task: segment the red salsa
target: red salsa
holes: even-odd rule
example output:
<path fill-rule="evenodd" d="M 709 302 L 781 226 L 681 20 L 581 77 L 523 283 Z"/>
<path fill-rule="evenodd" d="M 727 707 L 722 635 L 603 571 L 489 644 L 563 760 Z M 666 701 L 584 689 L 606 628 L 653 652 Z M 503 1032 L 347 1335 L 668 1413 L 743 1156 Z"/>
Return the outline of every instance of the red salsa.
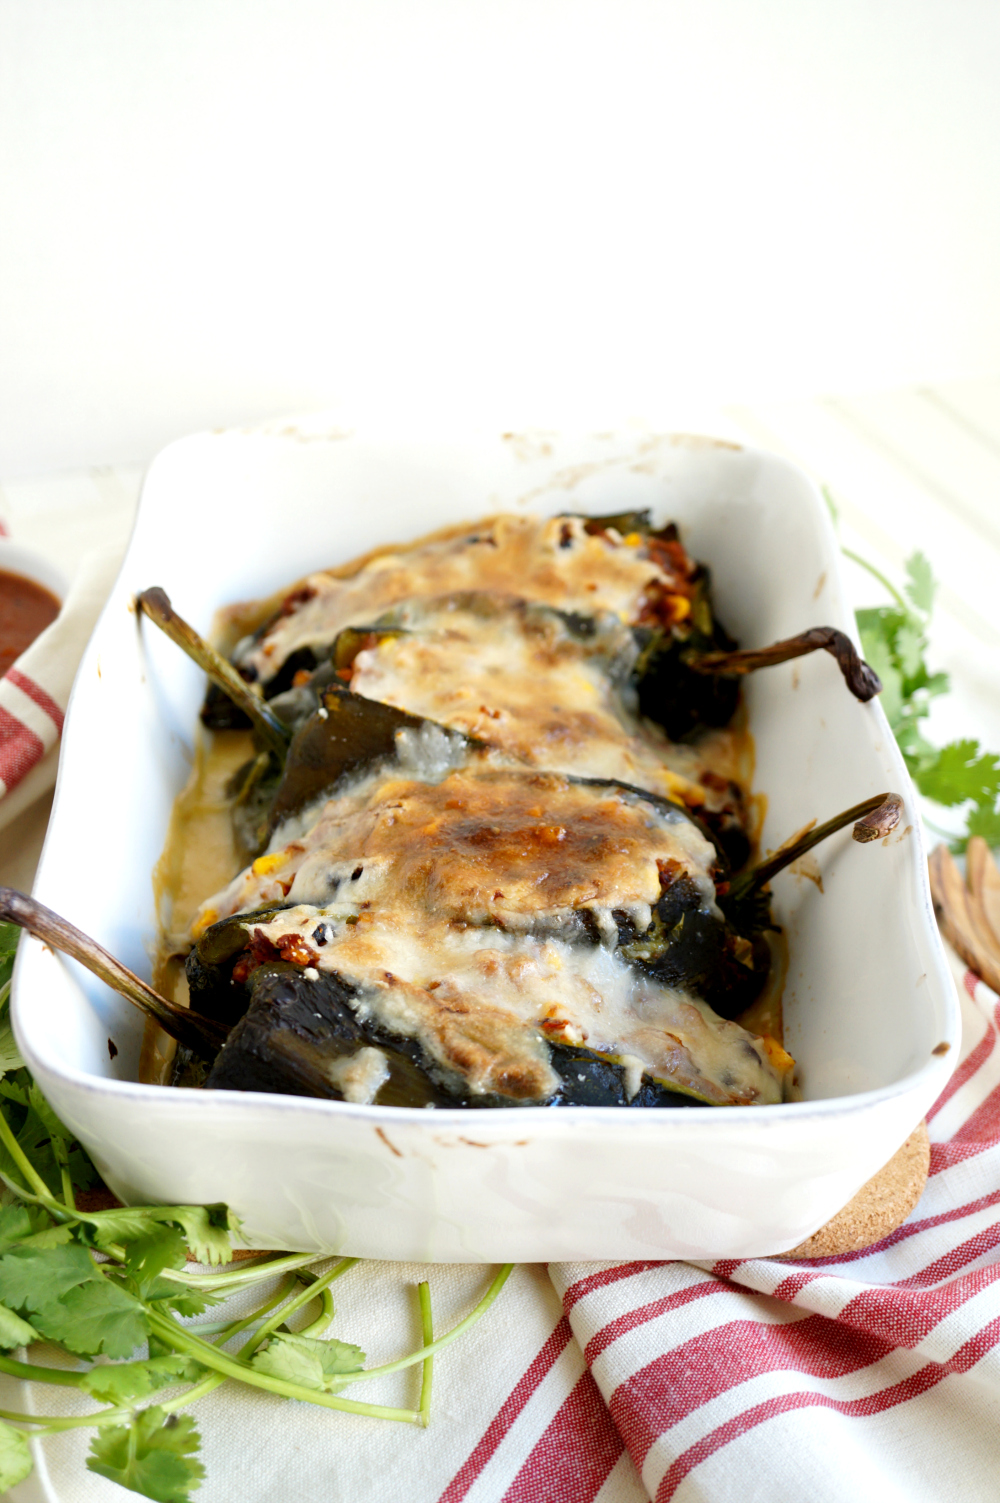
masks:
<path fill-rule="evenodd" d="M 0 570 L 0 676 L 4 675 L 19 656 L 57 616 L 61 607 L 57 598 L 44 587 L 21 575 Z"/>

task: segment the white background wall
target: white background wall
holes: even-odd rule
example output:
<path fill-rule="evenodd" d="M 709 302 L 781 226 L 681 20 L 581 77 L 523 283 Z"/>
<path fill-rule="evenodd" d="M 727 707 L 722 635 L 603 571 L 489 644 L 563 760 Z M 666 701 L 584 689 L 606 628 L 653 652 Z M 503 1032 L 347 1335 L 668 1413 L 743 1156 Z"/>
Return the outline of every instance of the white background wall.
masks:
<path fill-rule="evenodd" d="M 1000 4 L 995 0 L 244 0 L 0 0 L 0 479 L 95 463 L 142 461 L 166 440 L 195 427 L 253 421 L 281 410 L 333 404 L 348 418 L 515 424 L 681 422 L 698 402 L 806 395 L 1000 371 Z"/>

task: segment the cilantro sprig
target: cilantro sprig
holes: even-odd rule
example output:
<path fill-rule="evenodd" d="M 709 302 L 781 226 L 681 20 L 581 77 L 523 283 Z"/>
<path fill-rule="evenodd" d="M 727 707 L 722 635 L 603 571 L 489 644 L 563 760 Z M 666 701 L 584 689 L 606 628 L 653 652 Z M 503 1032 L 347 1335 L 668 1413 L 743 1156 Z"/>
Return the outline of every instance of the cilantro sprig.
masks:
<path fill-rule="evenodd" d="M 187 1408 L 230 1380 L 331 1409 L 413 1424 L 428 1423 L 434 1355 L 472 1327 L 494 1302 L 513 1268 L 504 1264 L 472 1311 L 449 1332 L 433 1338 L 429 1285 L 418 1286 L 422 1336 L 420 1349 L 383 1366 L 367 1368 L 361 1348 L 326 1334 L 335 1315 L 331 1286 L 359 1261 L 343 1257 L 320 1275 L 308 1268 L 315 1254 L 289 1254 L 233 1264 L 231 1234 L 238 1228 L 224 1206 L 124 1207 L 89 1211 L 85 1192 L 99 1182 L 93 1165 L 45 1100 L 17 1052 L 9 1024 L 8 1003 L 18 928 L 0 926 L 0 1373 L 41 1383 L 75 1387 L 100 1408 L 75 1416 L 23 1414 L 0 1408 L 0 1494 L 25 1478 L 33 1467 L 29 1438 L 88 1426 L 96 1429 L 86 1466 L 127 1489 L 163 1503 L 186 1503 L 205 1475 L 199 1456 L 200 1435 Z M 412 1367 L 421 1368 L 420 1396 L 414 1410 L 344 1398 L 345 1386 Z M 282 1281 L 249 1316 L 189 1323 L 233 1293 L 277 1278 Z M 10 1354 L 44 1340 L 74 1358 L 74 1367 L 49 1367 Z M 186 1267 L 188 1255 L 212 1271 L 192 1274 Z M 245 1332 L 248 1336 L 235 1352 L 228 1348 Z"/>
<path fill-rule="evenodd" d="M 914 553 L 905 564 L 906 580 L 902 593 L 878 569 L 852 550 L 844 548 L 843 553 L 871 573 L 891 596 L 893 603 L 855 612 L 865 657 L 883 681 L 880 701 L 918 791 L 933 802 L 951 808 L 964 805 L 965 834 L 954 842 L 954 849 L 963 851 L 970 836 L 981 835 L 991 847 L 1000 845 L 1000 756 L 982 749 L 978 740 L 964 737 L 937 748 L 924 736 L 921 723 L 929 713 L 933 699 L 949 691 L 949 675 L 930 671 L 927 664 L 928 635 L 936 589 L 931 566 L 922 553 Z"/>

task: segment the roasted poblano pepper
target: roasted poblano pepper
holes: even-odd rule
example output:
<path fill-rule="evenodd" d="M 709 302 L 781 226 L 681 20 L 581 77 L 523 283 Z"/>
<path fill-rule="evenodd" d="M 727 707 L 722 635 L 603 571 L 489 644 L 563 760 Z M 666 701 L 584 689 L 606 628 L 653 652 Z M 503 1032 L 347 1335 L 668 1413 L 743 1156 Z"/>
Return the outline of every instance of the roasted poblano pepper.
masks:
<path fill-rule="evenodd" d="M 139 598 L 145 610 L 200 662 L 256 729 L 259 754 L 234 780 L 235 813 L 247 852 L 270 849 L 251 870 L 283 858 L 275 846 L 295 828 L 309 829 L 331 793 L 340 805 L 364 777 L 438 784 L 459 769 L 529 781 L 531 765 L 562 773 L 562 787 L 614 790 L 623 800 L 696 825 L 683 800 L 655 792 L 671 775 L 633 719 L 636 707 L 675 742 L 731 720 L 743 672 L 824 646 L 834 654 L 859 699 L 877 692 L 878 682 L 840 634 L 825 627 L 758 653 L 739 653 L 712 613 L 707 570 L 689 560 L 672 527 L 653 531 L 646 513 L 585 519 L 585 533 L 623 537 L 638 558 L 656 559 L 671 587 L 650 590 L 640 614 L 626 628 L 616 616 L 473 592 L 406 602 L 286 653 L 266 682 L 239 651 L 222 670 L 156 590 Z M 717 848 L 701 871 L 669 858 L 659 861 L 659 889 L 646 904 L 609 910 L 575 901 L 557 936 L 578 961 L 585 947 L 609 950 L 638 997 L 630 1038 L 589 1043 L 570 1017 L 525 1019 L 522 1040 L 486 1074 L 462 1063 L 484 1056 L 482 1032 L 459 996 L 446 1047 L 429 1041 L 410 1017 L 421 983 L 388 1015 L 373 1006 L 370 983 L 310 947 L 330 921 L 362 924 L 372 913 L 338 914 L 322 895 L 297 892 L 294 871 L 265 906 L 242 900 L 230 919 L 207 913 L 187 967 L 192 1009 L 215 1024 L 233 1028 L 207 1079 L 216 1088 L 285 1090 L 390 1104 L 488 1106 L 532 1103 L 634 1105 L 719 1104 L 780 1099 L 790 1060 L 776 1045 L 744 1033 L 733 1022 L 760 992 L 771 963 L 764 932 L 771 924 L 763 871 L 732 877 L 750 854 L 739 790 L 700 811 Z M 569 651 L 571 673 L 586 676 L 597 697 L 586 711 L 592 728 L 610 713 L 613 777 L 581 777 L 600 737 L 592 734 L 582 764 L 574 761 L 564 711 L 555 706 L 550 746 L 547 723 L 516 737 L 436 703 L 421 713 L 420 695 L 382 698 L 370 665 L 431 650 L 434 609 L 517 623 L 518 632 L 547 638 L 552 663 Z M 457 911 L 452 921 L 500 946 L 518 929 L 516 915 Z M 402 748 L 430 735 L 441 766 L 416 772 Z M 820 837 L 815 836 L 765 869 L 768 877 Z M 532 816 L 556 819 L 545 792 Z M 351 690 L 359 658 L 364 666 L 360 694 Z M 495 673 L 503 674 L 504 640 L 501 628 Z M 485 820 L 479 829 L 487 845 L 498 827 Z M 570 823 L 541 825 L 562 840 Z M 530 946 L 515 960 L 530 967 Z"/>
<path fill-rule="evenodd" d="M 692 1105 L 768 1099 L 767 1071 L 773 1054 L 731 1022 L 753 1001 L 768 976 L 769 952 L 762 932 L 772 924 L 764 884 L 782 868 L 845 823 L 858 819 L 856 838 L 871 838 L 890 829 L 898 816 L 898 799 L 873 798 L 809 833 L 751 873 L 730 882 L 722 870 L 717 871 L 717 903 L 710 903 L 690 875 L 661 871 L 662 892 L 642 933 L 626 913 L 613 914 L 620 933 L 608 964 L 627 965 L 635 983 L 628 1025 L 617 1045 L 590 1049 L 563 1023 L 524 1026 L 542 1045 L 551 1070 L 548 1076 L 510 1070 L 491 1090 L 476 1090 L 413 1031 L 386 1021 L 356 977 L 312 966 L 327 941 L 331 909 L 266 907 L 218 921 L 203 933 L 187 963 L 192 1008 L 234 1029 L 206 1083 L 230 1089 L 278 1089 L 334 1096 L 346 1094 L 344 1069 L 376 1069 L 372 1099 L 382 1104 L 488 1106 L 529 1104 Z M 595 910 L 583 908 L 563 963 L 607 942 Z M 632 1050 L 654 1036 L 650 1029 L 665 1030 L 677 1053 L 643 1064 Z M 486 949 L 502 940 L 503 930 L 477 927 L 475 943 Z M 637 790 L 622 789 L 629 802 L 663 803 Z M 280 933 L 273 926 L 284 912 L 295 927 Z M 616 786 L 591 780 L 595 795 Z"/>
<path fill-rule="evenodd" d="M 834 656 L 851 692 L 863 702 L 881 691 L 877 675 L 861 660 L 849 638 L 835 628 L 819 626 L 766 648 L 741 651 L 714 614 L 709 569 L 688 557 L 674 523 L 655 529 L 647 509 L 594 516 L 566 513 L 566 517 L 582 522 L 587 534 L 641 539 L 648 556 L 661 565 L 672 587 L 651 590 L 636 619 L 631 622 L 640 649 L 633 674 L 642 714 L 661 726 L 672 741 L 687 740 L 705 728 L 728 725 L 739 702 L 739 679 L 749 672 L 822 649 Z M 288 653 L 274 673 L 262 679 L 257 669 L 244 663 L 239 671 L 259 684 L 266 699 L 281 694 L 340 653 L 337 668 L 345 667 L 346 634 L 334 631 L 327 642 L 316 642 Z M 202 712 L 205 723 L 213 728 L 248 723 L 225 702 L 221 690 L 212 686 Z M 372 628 L 360 622 L 352 623 L 356 643 L 368 639 Z M 266 637 L 280 616 L 263 623 L 249 643 Z M 286 615 L 299 603 L 294 595 L 281 608 Z M 241 644 L 244 658 L 249 644 Z"/>

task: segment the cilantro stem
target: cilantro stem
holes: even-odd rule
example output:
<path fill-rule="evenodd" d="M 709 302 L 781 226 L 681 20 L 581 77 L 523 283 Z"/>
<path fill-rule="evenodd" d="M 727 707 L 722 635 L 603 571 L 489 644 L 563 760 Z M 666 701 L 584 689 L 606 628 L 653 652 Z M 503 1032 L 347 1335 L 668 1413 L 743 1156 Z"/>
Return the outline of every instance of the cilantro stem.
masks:
<path fill-rule="evenodd" d="M 396 1361 L 374 1368 L 370 1368 L 351 1374 L 338 1375 L 338 1384 L 346 1384 L 388 1374 L 423 1361 L 455 1340 L 479 1320 L 498 1296 L 514 1267 L 512 1263 L 503 1266 L 480 1301 L 466 1317 L 442 1337 L 425 1345 L 418 1351 Z"/>
<path fill-rule="evenodd" d="M 63 1198 L 69 1211 L 75 1213 L 76 1207 L 71 1175 L 68 1165 L 64 1164 L 60 1167 Z"/>
<path fill-rule="evenodd" d="M 421 1387 L 418 1410 L 424 1428 L 429 1422 L 434 1360 L 433 1356 L 426 1356 L 423 1363 Z M 425 1348 L 433 1343 L 433 1326 L 429 1283 L 425 1281 L 418 1286 L 418 1291 L 421 1319 L 422 1338 Z"/>
<path fill-rule="evenodd" d="M 225 1325 L 216 1345 L 220 1345 L 251 1325 L 284 1301 L 294 1286 L 295 1279 L 293 1274 L 270 1300 L 242 1320 Z M 179 1398 L 161 1405 L 166 1413 L 182 1409 L 197 1401 L 226 1381 L 226 1374 L 212 1373 Z M 301 1334 L 310 1335 L 325 1328 L 333 1317 L 333 1304 L 328 1288 L 324 1287 L 319 1293 L 323 1306 L 322 1316 Z M 238 1359 L 245 1360 L 253 1353 L 266 1332 L 262 1331 L 257 1333 L 239 1350 Z M 329 1283 L 349 1269 L 357 1260 L 343 1260 L 331 1273 Z M 309 1299 L 316 1295 L 315 1289 L 309 1289 Z M 283 1308 L 279 1313 L 282 1320 L 288 1311 Z"/>
<path fill-rule="evenodd" d="M 318 1336 L 330 1325 L 335 1313 L 332 1295 L 327 1287 L 320 1292 L 321 1310 L 316 1319 L 306 1326 L 299 1330 L 296 1334 L 308 1337 Z"/>
<path fill-rule="evenodd" d="M 159 1407 L 168 1414 L 187 1408 L 207 1395 L 227 1381 L 226 1376 L 218 1373 L 211 1373 L 174 1400 L 168 1400 L 160 1403 Z"/>
<path fill-rule="evenodd" d="M 193 1329 L 201 1336 L 213 1335 L 217 1337 L 216 1344 L 220 1345 L 236 1336 L 267 1314 L 291 1294 L 295 1285 L 294 1275 L 290 1275 L 282 1284 L 276 1293 L 262 1305 L 258 1307 L 249 1315 L 234 1321 L 200 1322 Z"/>
<path fill-rule="evenodd" d="M 134 1416 L 134 1408 L 129 1405 L 95 1411 L 88 1415 L 77 1416 L 27 1415 L 0 1408 L 0 1418 L 16 1425 L 38 1427 L 30 1433 L 52 1433 L 75 1428 L 98 1427 L 129 1422 Z"/>
<path fill-rule="evenodd" d="M 176 1350 L 186 1351 L 205 1366 L 222 1374 L 273 1393 L 329 1408 L 408 1423 L 419 1423 L 419 1415 L 413 1410 L 399 1409 L 344 1399 L 263 1374 L 246 1363 L 229 1356 L 157 1312 L 149 1312 L 150 1326 L 158 1337 Z"/>
<path fill-rule="evenodd" d="M 18 1142 L 3 1113 L 0 1111 L 0 1138 L 27 1181 L 47 1204 L 56 1205 L 62 1213 L 64 1209 L 52 1200 L 48 1186 L 31 1164 Z"/>
<path fill-rule="evenodd" d="M 240 1358 L 250 1355 L 288 1316 L 309 1303 L 323 1292 L 327 1286 L 348 1271 L 358 1260 L 354 1258 L 342 1260 L 325 1274 L 309 1284 L 297 1295 L 285 1305 L 270 1316 L 258 1330 L 240 1353 Z"/>
<path fill-rule="evenodd" d="M 912 615 L 912 610 L 904 598 L 891 582 L 883 573 L 867 560 L 849 548 L 842 546 L 841 550 L 844 555 L 867 571 L 887 590 L 897 603 L 908 615 Z"/>
<path fill-rule="evenodd" d="M 4 1354 L 0 1356 L 0 1372 L 31 1381 L 37 1380 L 65 1386 L 80 1386 L 87 1375 L 84 1371 L 75 1372 L 71 1370 L 50 1368 L 32 1363 L 23 1363 Z"/>
<path fill-rule="evenodd" d="M 295 1281 L 294 1275 L 290 1275 L 272 1297 L 248 1316 L 233 1322 L 207 1323 L 198 1327 L 200 1333 L 218 1332 L 217 1347 L 221 1345 L 252 1325 L 286 1299 L 294 1287 Z M 165 1413 L 171 1413 L 188 1407 L 219 1387 L 227 1380 L 226 1375 L 212 1371 L 190 1389 L 176 1398 L 160 1404 Z M 244 1356 L 245 1347 L 239 1355 Z"/>
<path fill-rule="evenodd" d="M 259 1281 L 283 1272 L 305 1267 L 308 1263 L 316 1261 L 318 1254 L 314 1253 L 292 1254 L 262 1262 L 244 1265 L 227 1273 L 215 1274 L 190 1274 L 182 1270 L 164 1270 L 160 1277 L 191 1287 L 204 1289 L 210 1292 L 217 1288 L 231 1288 Z"/>

